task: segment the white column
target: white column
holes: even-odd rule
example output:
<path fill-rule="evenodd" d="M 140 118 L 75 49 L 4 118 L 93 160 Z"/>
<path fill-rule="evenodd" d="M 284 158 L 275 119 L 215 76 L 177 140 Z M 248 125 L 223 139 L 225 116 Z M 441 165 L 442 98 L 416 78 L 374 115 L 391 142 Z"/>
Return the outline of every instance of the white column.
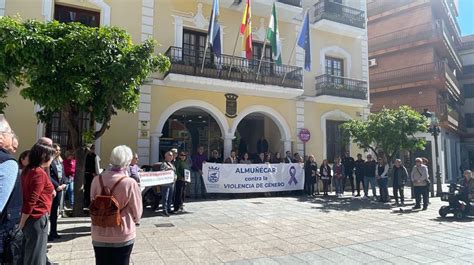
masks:
<path fill-rule="evenodd" d="M 5 15 L 5 0 L 0 0 L 0 17 Z"/>
<path fill-rule="evenodd" d="M 226 157 L 230 156 L 230 152 L 232 151 L 232 142 L 235 137 L 233 134 L 227 134 L 223 137 L 224 143 L 224 155 L 223 159 L 228 158 Z"/>
<path fill-rule="evenodd" d="M 159 162 L 159 150 L 160 138 L 162 135 L 162 133 L 152 133 L 150 136 L 150 149 L 151 147 L 150 154 L 150 165 L 152 165 L 155 163 Z"/>

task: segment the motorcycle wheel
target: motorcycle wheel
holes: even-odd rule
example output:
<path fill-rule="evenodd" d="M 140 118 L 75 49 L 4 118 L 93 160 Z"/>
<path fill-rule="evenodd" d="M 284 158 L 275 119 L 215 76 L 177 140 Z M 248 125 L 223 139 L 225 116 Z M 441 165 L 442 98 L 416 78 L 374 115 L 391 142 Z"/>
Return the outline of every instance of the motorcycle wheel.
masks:
<path fill-rule="evenodd" d="M 454 212 L 454 215 L 455 219 L 460 220 L 464 218 L 465 216 L 464 212 L 460 210 L 458 210 Z"/>
<path fill-rule="evenodd" d="M 143 205 L 144 207 L 149 206 L 153 206 L 155 203 L 155 197 L 153 191 L 153 190 L 149 189 L 144 195 L 142 201 L 143 199 Z"/>
<path fill-rule="evenodd" d="M 446 217 L 449 212 L 449 207 L 447 206 L 442 206 L 439 210 L 439 215 L 444 218 L 445 217 Z"/>

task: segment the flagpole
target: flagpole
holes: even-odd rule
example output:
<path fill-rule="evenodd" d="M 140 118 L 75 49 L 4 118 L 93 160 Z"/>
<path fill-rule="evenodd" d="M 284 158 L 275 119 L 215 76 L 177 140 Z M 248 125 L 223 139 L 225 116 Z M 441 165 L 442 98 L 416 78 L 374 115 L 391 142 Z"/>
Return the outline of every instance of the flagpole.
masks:
<path fill-rule="evenodd" d="M 208 47 L 208 37 L 206 37 L 206 43 L 203 59 L 201 69 L 201 74 L 203 73 L 204 63 L 205 63 L 206 55 Z"/>
<path fill-rule="evenodd" d="M 234 59 L 235 57 L 235 52 L 236 48 L 240 35 L 240 29 L 237 33 L 236 39 L 234 45 L 232 56 L 232 57 L 230 65 L 228 74 L 228 78 L 229 78 L 232 68 Z"/>
<path fill-rule="evenodd" d="M 256 80 L 258 80 L 260 73 L 261 66 L 265 53 L 265 49 L 267 41 L 266 42 L 266 37 L 265 35 L 264 42 L 262 50 L 262 53 L 259 64 L 257 73 Z M 268 32 L 268 27 L 267 30 Z"/>
<path fill-rule="evenodd" d="M 290 63 L 294 52 L 297 44 L 298 38 L 296 38 L 295 45 L 294 45 L 289 57 L 287 65 L 291 64 Z M 283 78 L 282 81 L 281 85 L 282 83 L 282 86 L 286 78 L 287 72 L 286 70 Z"/>

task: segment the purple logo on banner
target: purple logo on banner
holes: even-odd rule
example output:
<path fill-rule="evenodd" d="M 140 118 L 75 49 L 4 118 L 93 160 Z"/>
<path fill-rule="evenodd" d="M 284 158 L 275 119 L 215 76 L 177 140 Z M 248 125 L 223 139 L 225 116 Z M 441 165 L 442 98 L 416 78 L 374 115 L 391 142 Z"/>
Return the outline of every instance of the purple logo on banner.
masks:
<path fill-rule="evenodd" d="M 289 169 L 290 179 L 288 183 L 290 186 L 293 181 L 295 185 L 298 183 L 298 182 L 296 178 L 296 168 L 293 166 L 292 165 Z"/>

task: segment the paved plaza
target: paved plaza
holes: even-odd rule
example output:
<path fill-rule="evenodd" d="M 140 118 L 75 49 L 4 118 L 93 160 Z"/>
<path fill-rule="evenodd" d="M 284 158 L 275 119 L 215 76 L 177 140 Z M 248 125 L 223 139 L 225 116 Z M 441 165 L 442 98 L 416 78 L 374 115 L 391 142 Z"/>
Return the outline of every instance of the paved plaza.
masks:
<path fill-rule="evenodd" d="M 301 197 L 272 197 L 188 202 L 185 206 L 187 213 L 172 216 L 167 218 L 149 210 L 145 212 L 138 233 L 132 256 L 132 264 L 306 264 L 457 264 L 474 264 L 474 222 L 470 219 L 461 222 L 448 218 L 439 218 L 437 212 L 442 202 L 437 198 L 430 198 L 431 204 L 427 211 L 410 211 L 413 201 L 408 200 L 403 212 L 397 208 L 367 200 L 347 197 L 343 199 L 299 196 Z M 90 232 L 90 223 L 88 218 L 62 218 L 59 223 L 59 231 L 63 236 L 60 242 L 53 243 L 48 255 L 50 259 L 61 264 L 94 264 L 94 254 L 91 243 Z"/>

